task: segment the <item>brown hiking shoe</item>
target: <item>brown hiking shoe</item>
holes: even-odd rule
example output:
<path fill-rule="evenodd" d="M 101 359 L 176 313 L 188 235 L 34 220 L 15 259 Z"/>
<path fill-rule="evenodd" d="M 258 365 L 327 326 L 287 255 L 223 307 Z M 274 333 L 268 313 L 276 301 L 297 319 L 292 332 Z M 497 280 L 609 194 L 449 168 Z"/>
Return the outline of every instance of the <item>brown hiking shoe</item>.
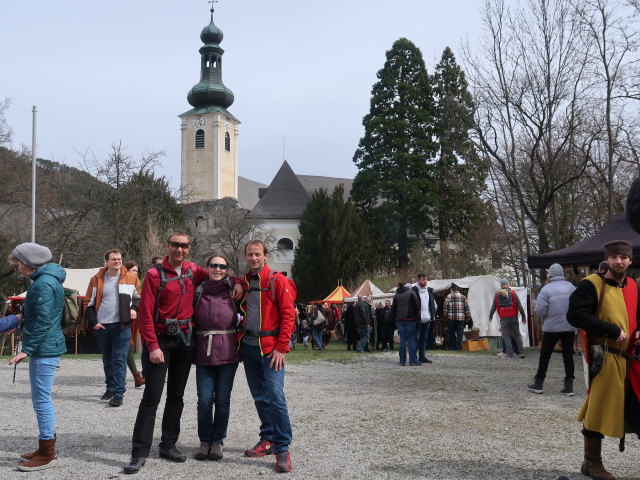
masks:
<path fill-rule="evenodd" d="M 276 464 L 275 468 L 276 472 L 292 472 L 292 467 L 290 455 L 288 451 L 284 451 L 276 454 Z"/>
<path fill-rule="evenodd" d="M 250 457 L 261 457 L 267 455 L 273 454 L 273 444 L 269 441 L 265 439 L 260 439 L 260 441 L 252 448 L 245 451 L 245 456 Z"/>
<path fill-rule="evenodd" d="M 211 446 L 209 444 L 205 443 L 201 443 L 200 446 L 193 457 L 197 460 L 204 460 L 208 458 L 211 450 Z"/>
<path fill-rule="evenodd" d="M 136 370 L 133 373 L 135 388 L 138 388 L 145 384 L 145 379 L 142 375 L 141 372 Z"/>
<path fill-rule="evenodd" d="M 221 459 L 222 459 L 223 455 L 222 448 L 222 444 L 219 442 L 214 442 L 211 446 L 211 450 L 209 456 L 210 460 L 217 461 Z"/>

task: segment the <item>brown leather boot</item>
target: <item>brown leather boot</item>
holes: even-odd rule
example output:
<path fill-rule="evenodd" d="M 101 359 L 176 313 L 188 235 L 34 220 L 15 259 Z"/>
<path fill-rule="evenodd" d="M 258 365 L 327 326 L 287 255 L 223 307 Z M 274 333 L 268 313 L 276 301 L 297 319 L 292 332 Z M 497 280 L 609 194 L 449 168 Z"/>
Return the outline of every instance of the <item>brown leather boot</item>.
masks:
<path fill-rule="evenodd" d="M 39 447 L 37 450 L 31 453 L 28 453 L 22 454 L 19 456 L 23 459 L 28 460 L 34 459 L 33 458 L 39 453 L 40 449 Z M 54 434 L 54 438 L 56 438 L 58 434 Z"/>
<path fill-rule="evenodd" d="M 145 379 L 142 375 L 140 371 L 137 370 L 133 372 L 133 375 L 135 384 L 135 388 L 138 388 L 145 384 Z"/>
<path fill-rule="evenodd" d="M 584 437 L 584 443 L 585 457 L 581 467 L 581 473 L 595 480 L 615 480 L 615 477 L 606 470 L 603 465 L 601 455 L 601 449 L 602 439 L 596 438 Z"/>
<path fill-rule="evenodd" d="M 49 440 L 39 440 L 39 449 L 32 459 L 20 463 L 17 468 L 21 471 L 33 471 L 42 470 L 55 467 L 57 464 L 57 458 L 55 454 L 55 448 L 56 438 Z"/>

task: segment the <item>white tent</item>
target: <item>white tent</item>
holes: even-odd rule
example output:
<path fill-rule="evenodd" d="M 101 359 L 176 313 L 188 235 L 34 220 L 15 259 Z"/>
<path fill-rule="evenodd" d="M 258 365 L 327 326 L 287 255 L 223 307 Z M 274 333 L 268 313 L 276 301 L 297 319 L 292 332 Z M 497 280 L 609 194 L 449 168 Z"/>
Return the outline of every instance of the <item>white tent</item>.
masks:
<path fill-rule="evenodd" d="M 482 275 L 453 279 L 429 280 L 427 285 L 437 292 L 448 290 L 453 282 L 463 289 L 468 289 L 467 298 L 474 327 L 480 329 L 479 336 L 501 336 L 499 318 L 496 313 L 490 323 L 489 316 L 495 293 L 500 287 L 499 281 L 494 275 Z M 526 313 L 527 297 L 527 289 L 523 287 L 511 287 L 516 293 Z M 529 336 L 527 325 L 521 323 L 521 317 L 519 325 L 524 347 L 529 346 Z M 378 295 L 372 295 L 372 301 L 394 298 L 394 291 Z M 358 299 L 354 297 L 344 299 L 345 302 L 352 302 Z"/>
<path fill-rule="evenodd" d="M 103 267 L 95 267 L 97 268 L 81 269 L 74 269 L 66 268 L 66 278 L 63 286 L 66 288 L 77 290 L 80 296 L 84 296 L 86 292 L 90 279 Z M 9 298 L 13 299 L 24 298 L 26 295 L 26 291 L 16 296 Z"/>

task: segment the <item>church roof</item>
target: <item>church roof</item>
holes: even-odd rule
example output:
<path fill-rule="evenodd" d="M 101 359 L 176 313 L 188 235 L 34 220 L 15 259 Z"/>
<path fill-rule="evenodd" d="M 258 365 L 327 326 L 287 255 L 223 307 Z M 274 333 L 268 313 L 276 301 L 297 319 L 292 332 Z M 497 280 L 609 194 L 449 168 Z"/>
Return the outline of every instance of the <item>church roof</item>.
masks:
<path fill-rule="evenodd" d="M 269 219 L 273 218 L 288 219 L 296 219 L 301 218 L 303 212 L 310 198 L 309 194 L 291 168 L 289 164 L 285 161 L 258 203 L 248 216 L 254 218 Z"/>
<path fill-rule="evenodd" d="M 245 177 L 238 176 L 238 202 L 241 207 L 251 210 L 255 207 L 259 200 L 259 192 L 260 188 L 267 188 L 265 184 L 245 178 Z"/>
<path fill-rule="evenodd" d="M 344 178 L 304 175 L 295 175 L 289 164 L 285 161 L 255 207 L 248 215 L 253 218 L 266 219 L 300 219 L 309 200 L 315 191 L 322 188 L 331 193 L 336 186 L 344 184 L 345 191 L 344 195 L 345 201 L 349 196 L 353 180 Z"/>

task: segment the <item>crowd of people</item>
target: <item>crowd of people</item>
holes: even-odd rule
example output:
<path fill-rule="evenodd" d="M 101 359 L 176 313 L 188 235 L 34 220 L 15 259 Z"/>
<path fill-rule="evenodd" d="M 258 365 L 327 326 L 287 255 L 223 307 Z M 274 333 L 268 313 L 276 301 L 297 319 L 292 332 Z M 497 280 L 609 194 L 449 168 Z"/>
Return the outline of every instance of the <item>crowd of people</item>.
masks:
<path fill-rule="evenodd" d="M 295 285 L 282 274 L 269 269 L 267 248 L 262 241 L 252 240 L 244 248 L 249 271 L 241 278 L 228 275 L 229 261 L 222 254 L 211 254 L 203 267 L 187 260 L 192 240 L 186 232 L 175 230 L 167 238 L 167 256 L 154 259 L 141 285 L 137 263 L 124 263 L 119 249 L 105 251 L 104 266 L 90 281 L 84 301 L 87 321 L 94 331 L 102 354 L 106 389 L 102 397 L 112 407 L 122 407 L 126 391 L 125 378 L 128 365 L 137 387 L 145 386 L 132 434 L 131 458 L 123 473 L 134 474 L 144 467 L 151 450 L 157 410 L 166 384 L 166 399 L 162 419 L 159 457 L 175 462 L 186 462 L 186 456 L 177 448 L 185 389 L 192 363 L 196 365 L 197 409 L 197 432 L 200 444 L 194 456 L 198 460 L 221 460 L 228 427 L 233 384 L 240 361 L 261 423 L 256 445 L 245 450 L 246 457 L 275 456 L 275 471 L 293 471 L 289 447 L 293 438 L 284 389 L 285 355 L 298 344 L 324 350 L 334 336 L 344 337 L 348 349 L 361 353 L 371 349 L 394 350 L 397 328 L 399 364 L 414 366 L 432 362 L 424 355 L 432 343 L 433 328 L 438 308 L 425 274 L 418 274 L 415 284 L 400 282 L 392 299 L 373 306 L 371 298 L 362 296 L 342 309 L 333 304 L 294 305 Z M 640 371 L 639 288 L 627 274 L 634 248 L 627 241 L 614 241 L 604 245 L 605 261 L 598 272 L 583 279 L 577 287 L 565 280 L 563 267 L 555 263 L 548 269 L 548 281 L 537 298 L 536 311 L 544 321 L 542 345 L 536 374 L 528 389 L 541 395 L 551 355 L 558 340 L 562 346 L 565 375 L 562 394 L 573 396 L 573 341 L 577 328 L 586 332 L 589 352 L 588 393 L 577 418 L 583 424 L 584 458 L 580 471 L 593 479 L 615 479 L 603 466 L 601 455 L 603 437 L 619 438 L 622 451 L 626 432 L 640 434 Z M 37 450 L 20 455 L 19 471 L 36 471 L 53 467 L 57 464 L 55 416 L 52 393 L 57 366 L 67 347 L 61 327 L 66 270 L 52 261 L 49 248 L 35 243 L 22 243 L 8 256 L 16 272 L 31 279 L 21 313 L 0 319 L 0 332 L 21 327 L 23 344 L 9 364 L 16 364 L 28 357 L 32 402 L 39 429 Z M 504 278 L 492 301 L 489 321 L 498 313 L 506 358 L 525 357 L 517 320 L 527 317 L 517 296 Z M 453 283 L 441 307 L 447 323 L 450 350 L 460 349 L 463 328 L 472 323 L 469 306 L 459 287 Z M 144 343 L 140 372 L 132 355 L 132 337 L 139 331 Z"/>
<path fill-rule="evenodd" d="M 166 384 L 166 399 L 162 418 L 159 457 L 175 462 L 185 462 L 187 457 L 176 447 L 184 404 L 184 392 L 192 364 L 196 365 L 198 448 L 194 458 L 220 460 L 227 431 L 235 373 L 241 360 L 260 421 L 257 444 L 244 452 L 247 457 L 275 456 L 275 471 L 292 472 L 290 449 L 292 432 L 284 390 L 285 363 L 295 323 L 295 287 L 282 273 L 271 271 L 267 263 L 268 249 L 260 240 L 249 241 L 245 247 L 245 257 L 249 270 L 241 279 L 228 274 L 228 262 L 224 255 L 212 254 L 203 267 L 187 260 L 192 240 L 186 231 L 174 230 L 167 238 L 167 256 L 153 259 L 141 288 L 138 264 L 122 265 L 122 251 L 110 248 L 104 255 L 104 267 L 91 279 L 85 298 L 85 315 L 96 336 L 102 355 L 106 389 L 102 397 L 113 408 L 124 404 L 126 371 L 133 333 L 139 329 L 144 345 L 141 356 L 142 373 L 138 371 L 134 358 L 128 361 L 137 386 L 145 386 L 132 434 L 131 460 L 124 467 L 124 474 L 135 474 L 144 466 L 151 450 L 157 410 Z M 66 346 L 61 324 L 63 314 L 65 270 L 51 260 L 51 250 L 34 242 L 17 245 L 9 258 L 16 272 L 31 279 L 21 313 L 0 319 L 0 332 L 20 328 L 22 336 L 22 350 L 9 361 L 14 365 L 28 357 L 32 402 L 39 429 L 38 447 L 34 452 L 22 454 L 17 469 L 37 472 L 57 465 L 55 417 L 52 393 L 56 369 Z"/>

